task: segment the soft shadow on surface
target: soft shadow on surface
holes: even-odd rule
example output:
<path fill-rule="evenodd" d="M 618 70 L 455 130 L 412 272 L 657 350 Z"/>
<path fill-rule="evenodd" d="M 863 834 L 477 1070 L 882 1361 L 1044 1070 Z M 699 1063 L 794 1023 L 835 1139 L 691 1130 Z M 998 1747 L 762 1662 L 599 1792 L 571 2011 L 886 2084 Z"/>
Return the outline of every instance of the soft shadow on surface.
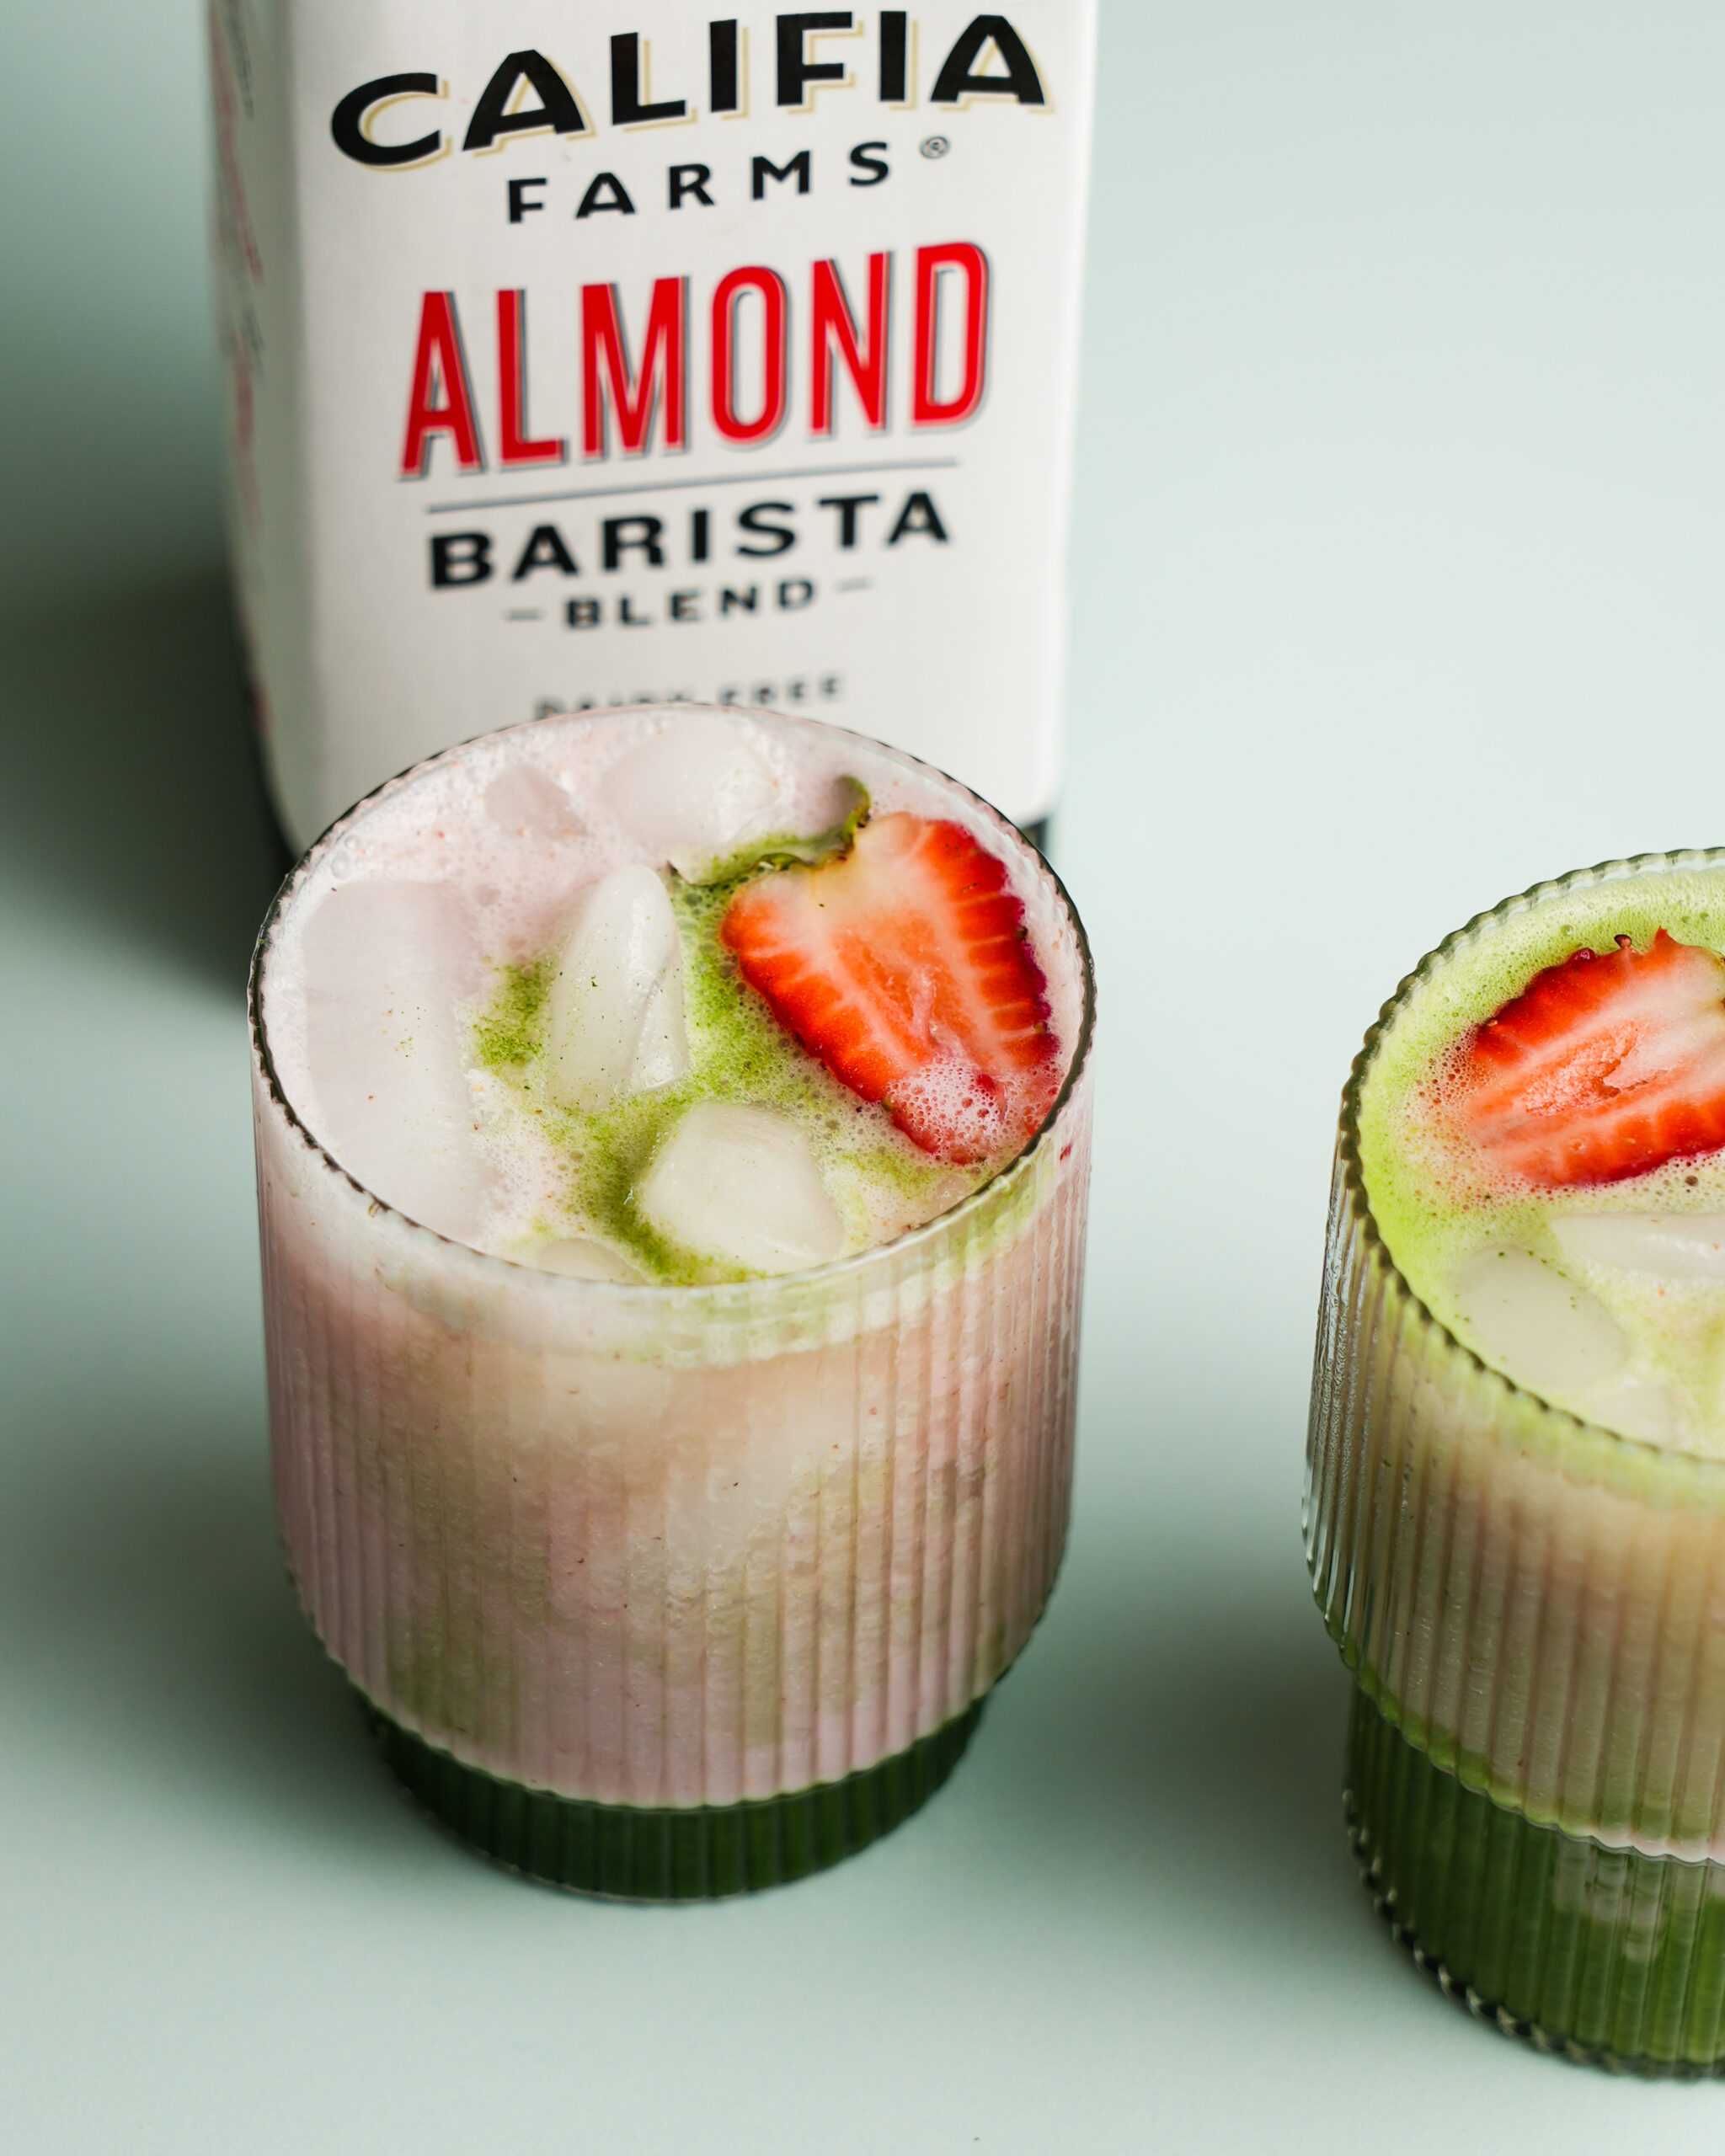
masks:
<path fill-rule="evenodd" d="M 1347 1683 L 1315 1623 L 1291 1630 L 1279 1609 L 1267 1605 L 1231 1612 L 1205 1638 L 1173 1643 L 1137 1670 L 1117 1665 L 1090 1703 L 1099 1733 L 1093 1769 L 1109 1800 L 1136 1806 L 1146 1831 L 1166 1849 L 1181 1848 L 1195 1865 L 1226 1867 L 1236 1875 L 1247 1851 L 1264 1889 L 1274 1895 L 1331 1871 L 1343 1844 L 1341 1803 Z"/>
<path fill-rule="evenodd" d="M 1145 1897 L 1194 1901 L 1218 1920 L 1299 1927 L 1345 1890 L 1354 1871 L 1343 1835 L 1341 1799 L 1348 1683 L 1315 1619 L 1290 1598 L 1242 1598 L 1231 1581 L 1226 1594 L 1198 1595 L 1162 1623 L 1134 1625 L 1124 1610 L 1108 1651 L 1085 1656 L 1062 1689 L 1058 1744 L 1039 1724 L 1055 1703 L 1039 1698 L 1026 1713 L 1022 1694 L 1040 1693 L 1044 1679 L 1033 1665 L 1008 1680 L 978 1748 L 990 1779 L 989 1829 L 1022 1840 L 1027 1868 L 1051 1837 L 1058 1839 L 1071 1876 L 1090 1870 L 1098 1903 L 1116 1906 L 1123 1923 L 1142 1924 Z"/>
<path fill-rule="evenodd" d="M 13 752 L 3 807 L 8 877 L 28 898 L 91 934 L 144 943 L 211 985 L 238 992 L 261 918 L 288 858 L 266 803 L 235 639 L 224 571 L 215 563 L 206 574 L 157 588 L 102 589 L 0 617 Z"/>
<path fill-rule="evenodd" d="M 133 1467 L 104 1456 L 87 1477 L 68 1473 L 30 1512 L 30 1537 L 10 1558 L 6 1598 L 30 1619 L 27 1633 L 15 1633 L 9 1681 L 16 1712 L 41 1732 L 33 1748 L 74 1775 L 125 1791 L 115 1801 L 153 1822 L 169 1808 L 204 1813 L 222 1840 L 321 1849 L 374 1869 L 387 1857 L 418 1867 L 436 1847 L 435 1838 L 414 1834 L 366 1736 L 349 1687 L 323 1657 L 296 1606 L 276 1541 L 262 1444 L 236 1446 L 233 1429 L 211 1430 L 197 1447 L 154 1445 L 146 1430 Z"/>

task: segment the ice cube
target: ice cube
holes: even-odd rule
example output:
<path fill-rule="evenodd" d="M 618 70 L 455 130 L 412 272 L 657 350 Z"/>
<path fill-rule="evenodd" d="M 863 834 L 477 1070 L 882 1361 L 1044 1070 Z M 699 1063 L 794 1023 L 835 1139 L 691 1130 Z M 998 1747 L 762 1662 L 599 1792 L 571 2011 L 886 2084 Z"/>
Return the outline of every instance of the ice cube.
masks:
<path fill-rule="evenodd" d="M 684 876 L 697 877 L 713 862 L 782 827 L 788 812 L 788 792 L 742 722 L 709 713 L 689 713 L 625 754 L 604 777 L 601 795 L 634 840 L 656 860 L 667 861 Z"/>
<path fill-rule="evenodd" d="M 1653 1444 L 1669 1444 L 1682 1437 L 1684 1419 L 1680 1402 L 1671 1389 L 1659 1381 L 1625 1373 L 1600 1385 L 1584 1388 L 1569 1396 L 1565 1402 L 1589 1419 L 1623 1436 Z"/>
<path fill-rule="evenodd" d="M 665 885 L 652 868 L 635 864 L 613 871 L 581 894 L 570 924 L 547 1006 L 546 1036 L 548 1081 L 556 1100 L 585 1113 L 601 1113 L 629 1092 L 656 1089 L 686 1075 L 690 1061 L 684 1004 L 681 951 L 676 923 Z"/>
<path fill-rule="evenodd" d="M 524 763 L 509 767 L 491 782 L 483 796 L 485 812 L 499 826 L 513 835 L 544 840 L 570 838 L 579 835 L 583 828 L 564 790 L 550 774 L 535 766 Z"/>
<path fill-rule="evenodd" d="M 1519 1383 L 1541 1393 L 1572 1395 L 1614 1378 L 1627 1360 L 1626 1337 L 1610 1314 L 1589 1291 L 1523 1248 L 1491 1246 L 1465 1259 L 1452 1276 L 1452 1293 L 1466 1337 L 1480 1354 Z"/>
<path fill-rule="evenodd" d="M 379 881 L 338 885 L 320 901 L 305 924 L 301 945 L 306 987 L 308 1124 L 321 1144 L 358 1182 L 396 1209 L 450 1237 L 472 1241 L 478 1231 L 489 1177 L 474 1134 L 474 1110 L 466 1070 L 466 1043 L 457 1007 L 480 985 L 479 957 L 462 894 L 446 883 Z"/>
<path fill-rule="evenodd" d="M 579 1235 L 535 1244 L 520 1252 L 521 1262 L 566 1278 L 639 1284 L 645 1276 L 608 1245 L 592 1237 Z"/>
<path fill-rule="evenodd" d="M 843 1223 L 807 1143 L 793 1122 L 760 1107 L 708 1102 L 688 1108 L 655 1156 L 635 1193 L 637 1207 L 652 1227 L 672 1241 L 718 1261 L 759 1273 L 785 1273 L 838 1257 L 846 1241 Z"/>
<path fill-rule="evenodd" d="M 1725 1213 L 1625 1213 L 1553 1216 L 1551 1225 L 1561 1251 L 1567 1260 L 1657 1275 L 1670 1281 L 1725 1280 Z"/>

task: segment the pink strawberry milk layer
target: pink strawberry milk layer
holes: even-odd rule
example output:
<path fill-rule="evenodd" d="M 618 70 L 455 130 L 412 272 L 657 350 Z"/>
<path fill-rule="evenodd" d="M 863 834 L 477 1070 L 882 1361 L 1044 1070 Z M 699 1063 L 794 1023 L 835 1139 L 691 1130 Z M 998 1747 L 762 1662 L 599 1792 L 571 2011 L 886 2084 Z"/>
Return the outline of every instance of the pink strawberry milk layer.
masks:
<path fill-rule="evenodd" d="M 1058 880 L 1012 828 L 959 785 L 859 737 L 769 714 L 663 707 L 549 720 L 472 742 L 394 780 L 337 823 L 291 874 L 265 926 L 252 975 L 254 1072 L 275 1482 L 291 1572 L 323 1645 L 379 1713 L 462 1765 L 559 1796 L 641 1807 L 722 1806 L 826 1785 L 892 1757 L 963 1716 L 1019 1653 L 1051 1590 L 1067 1527 L 1090 1123 L 1090 981 L 1081 931 Z M 1034 1083 L 976 1050 L 991 1013 L 932 868 L 890 920 L 906 868 L 920 858 L 996 880 L 1036 1009 Z M 743 946 L 736 893 L 780 936 L 860 912 L 788 975 Z M 835 975 L 900 1062 L 887 1072 L 822 1031 Z M 932 987 L 920 997 L 894 970 L 933 920 Z"/>

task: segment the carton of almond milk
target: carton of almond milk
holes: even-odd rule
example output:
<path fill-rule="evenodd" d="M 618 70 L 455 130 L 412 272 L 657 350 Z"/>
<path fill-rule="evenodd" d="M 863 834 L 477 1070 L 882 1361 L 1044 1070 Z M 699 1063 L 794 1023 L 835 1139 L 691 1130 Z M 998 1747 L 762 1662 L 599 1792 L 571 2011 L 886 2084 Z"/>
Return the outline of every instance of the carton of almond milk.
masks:
<path fill-rule="evenodd" d="M 301 843 L 383 777 L 456 739 L 534 715 L 636 701 L 766 704 L 859 726 L 951 771 L 1025 823 L 1046 814 L 1060 786 L 1064 558 L 1094 34 L 1094 0 L 1025 0 L 995 13 L 953 0 L 903 8 L 702 10 L 680 0 L 211 0 L 219 308 L 228 389 L 232 550 L 267 767 L 284 825 Z"/>

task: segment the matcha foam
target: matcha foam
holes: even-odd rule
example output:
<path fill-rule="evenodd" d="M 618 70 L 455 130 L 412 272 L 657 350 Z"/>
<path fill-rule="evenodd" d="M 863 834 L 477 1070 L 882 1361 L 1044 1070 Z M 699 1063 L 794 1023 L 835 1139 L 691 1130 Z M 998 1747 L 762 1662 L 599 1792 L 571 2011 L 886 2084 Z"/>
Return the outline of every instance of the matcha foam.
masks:
<path fill-rule="evenodd" d="M 924 1152 L 806 1054 L 739 975 L 718 931 L 728 899 L 763 859 L 788 858 L 816 834 L 844 831 L 865 788 L 874 811 L 959 817 L 997 853 L 1006 844 L 983 810 L 851 736 L 782 725 L 769 715 L 681 707 L 547 721 L 500 734 L 414 773 L 363 806 L 308 867 L 270 970 L 265 1022 L 284 1089 L 313 1134 L 360 1184 L 412 1218 L 483 1251 L 585 1278 L 665 1283 L 737 1278 L 841 1258 L 880 1244 L 947 1211 L 1011 1157 L 954 1167 Z M 1020 889 L 1064 1052 L 1078 1034 L 1078 970 L 1070 932 L 1048 891 Z M 737 1234 L 713 1239 L 713 1194 L 735 1187 Z"/>
<path fill-rule="evenodd" d="M 1482 1157 L 1448 1116 L 1460 1055 L 1474 1028 L 1523 991 L 1535 974 L 1583 947 L 1603 952 L 1623 935 L 1642 951 L 1661 927 L 1679 942 L 1725 953 L 1725 866 L 1648 867 L 1577 889 L 1553 889 L 1455 938 L 1406 992 L 1380 1037 L 1361 1089 L 1358 1127 L 1361 1168 L 1374 1218 L 1394 1262 L 1434 1315 L 1488 1363 L 1539 1396 L 1621 1435 L 1725 1457 L 1725 1150 L 1680 1160 L 1618 1182 L 1546 1191 L 1505 1176 Z"/>

